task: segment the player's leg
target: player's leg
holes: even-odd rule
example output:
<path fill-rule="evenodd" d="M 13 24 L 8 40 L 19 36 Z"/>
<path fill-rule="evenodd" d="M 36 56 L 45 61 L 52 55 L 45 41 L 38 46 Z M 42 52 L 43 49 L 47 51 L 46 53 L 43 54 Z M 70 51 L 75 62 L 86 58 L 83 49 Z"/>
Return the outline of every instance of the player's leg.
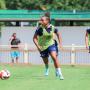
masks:
<path fill-rule="evenodd" d="M 16 56 L 16 63 L 18 63 L 18 60 L 20 56 L 20 52 L 18 51 L 15 52 Z"/>
<path fill-rule="evenodd" d="M 47 76 L 49 74 L 49 70 L 48 59 L 48 52 L 49 51 L 45 50 L 41 52 L 40 53 L 42 58 L 45 65 L 45 75 Z"/>
<path fill-rule="evenodd" d="M 56 51 L 52 51 L 50 54 L 53 60 L 56 71 L 56 75 L 60 77 L 60 79 L 64 79 L 62 74 L 61 69 L 59 63 L 59 61 L 56 55 L 57 55 Z"/>
<path fill-rule="evenodd" d="M 11 51 L 10 55 L 11 54 L 12 63 L 14 63 L 15 54 L 14 51 Z"/>
<path fill-rule="evenodd" d="M 45 65 L 45 76 L 48 76 L 49 72 L 49 68 L 48 61 L 48 57 L 44 58 L 42 58 Z"/>
<path fill-rule="evenodd" d="M 18 63 L 18 58 L 20 57 L 16 57 L 16 63 Z"/>
<path fill-rule="evenodd" d="M 59 62 L 57 55 L 57 53 L 55 45 L 53 45 L 49 47 L 50 56 L 51 56 L 54 63 L 54 64 L 56 71 L 56 75 L 60 77 L 60 79 L 64 79 L 62 74 Z"/>

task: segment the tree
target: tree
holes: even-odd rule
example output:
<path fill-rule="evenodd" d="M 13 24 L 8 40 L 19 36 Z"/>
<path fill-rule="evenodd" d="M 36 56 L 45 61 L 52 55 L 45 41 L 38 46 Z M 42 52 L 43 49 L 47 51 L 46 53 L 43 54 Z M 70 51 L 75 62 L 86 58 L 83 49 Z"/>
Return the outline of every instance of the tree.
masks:
<path fill-rule="evenodd" d="M 0 0 L 0 9 L 6 9 L 5 1 L 4 0 Z M 4 26 L 4 22 L 0 22 L 0 29 L 3 24 Z"/>
<path fill-rule="evenodd" d="M 6 9 L 5 1 L 4 0 L 0 0 L 0 9 Z"/>
<path fill-rule="evenodd" d="M 56 9 L 65 10 L 74 10 L 72 9 L 81 10 L 89 10 L 90 8 L 90 0 L 7 0 L 5 1 L 6 3 L 6 7 L 9 9 L 27 9 L 34 10 L 32 9 L 37 10 L 37 9 L 40 10 L 58 10 Z"/>

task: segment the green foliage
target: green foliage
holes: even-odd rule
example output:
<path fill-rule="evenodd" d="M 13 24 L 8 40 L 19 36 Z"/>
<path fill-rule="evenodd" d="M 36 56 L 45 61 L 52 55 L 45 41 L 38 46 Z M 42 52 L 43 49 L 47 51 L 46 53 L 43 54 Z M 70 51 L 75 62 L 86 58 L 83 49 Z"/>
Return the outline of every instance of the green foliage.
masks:
<path fill-rule="evenodd" d="M 80 10 L 78 11 L 85 10 L 83 11 L 88 10 L 90 10 L 90 0 L 0 0 L 0 9 L 13 9 L 14 10 L 21 9 L 36 10 L 45 10 L 43 11 L 48 10 L 78 10 L 76 11 Z M 5 24 L 0 22 L 0 26 L 4 25 Z M 88 23 L 83 23 L 83 25 L 87 25 L 90 23 L 86 24 Z M 78 24 L 78 25 L 82 25 L 80 24 L 82 23 Z M 76 23 L 75 24 L 76 26 Z"/>
<path fill-rule="evenodd" d="M 0 0 L 0 9 L 6 9 L 5 1 L 4 0 Z"/>
<path fill-rule="evenodd" d="M 21 6 L 20 0 L 6 0 L 6 5 L 7 9 L 20 9 L 22 5 Z"/>
<path fill-rule="evenodd" d="M 6 9 L 5 1 L 4 0 L 0 0 L 0 9 Z M 0 22 L 0 30 L 1 30 L 1 26 L 5 25 L 4 24 L 4 22 Z M 1 32 L 0 33 L 1 35 Z"/>
<path fill-rule="evenodd" d="M 90 9 L 90 0 L 8 0 L 4 1 L 6 2 L 7 9 L 31 9 L 46 10 L 54 10 L 58 9 L 65 10 L 74 10 L 72 9 L 81 10 L 86 10 Z"/>

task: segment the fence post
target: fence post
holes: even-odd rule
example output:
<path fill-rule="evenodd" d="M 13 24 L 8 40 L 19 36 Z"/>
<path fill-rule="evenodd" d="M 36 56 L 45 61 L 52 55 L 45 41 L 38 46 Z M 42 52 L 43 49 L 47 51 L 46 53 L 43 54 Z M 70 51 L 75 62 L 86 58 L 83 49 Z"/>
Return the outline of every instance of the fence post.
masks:
<path fill-rule="evenodd" d="M 72 44 L 71 53 L 71 64 L 72 66 L 75 65 L 75 44 Z"/>
<path fill-rule="evenodd" d="M 28 47 L 27 43 L 25 43 L 24 48 L 24 63 L 27 64 L 29 59 L 29 56 Z"/>

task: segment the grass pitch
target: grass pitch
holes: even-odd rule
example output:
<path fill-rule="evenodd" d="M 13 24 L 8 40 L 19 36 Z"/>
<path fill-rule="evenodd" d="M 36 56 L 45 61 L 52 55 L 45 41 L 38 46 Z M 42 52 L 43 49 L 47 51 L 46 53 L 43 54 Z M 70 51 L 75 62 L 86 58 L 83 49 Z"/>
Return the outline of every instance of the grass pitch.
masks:
<path fill-rule="evenodd" d="M 42 66 L 35 66 L 31 65 L 33 66 L 26 65 L 28 66 L 24 65 L 0 65 L 0 71 L 3 67 L 3 66 L 7 68 L 11 73 L 11 77 L 9 79 L 5 80 L 0 80 L 0 90 L 90 90 L 90 66 L 77 66 L 73 67 L 69 66 L 62 66 L 62 70 L 65 80 L 59 80 L 59 78 L 56 78 L 55 75 L 55 71 L 53 66 L 51 64 L 50 68 L 50 72 L 49 76 L 44 76 L 44 68 L 43 64 Z"/>

